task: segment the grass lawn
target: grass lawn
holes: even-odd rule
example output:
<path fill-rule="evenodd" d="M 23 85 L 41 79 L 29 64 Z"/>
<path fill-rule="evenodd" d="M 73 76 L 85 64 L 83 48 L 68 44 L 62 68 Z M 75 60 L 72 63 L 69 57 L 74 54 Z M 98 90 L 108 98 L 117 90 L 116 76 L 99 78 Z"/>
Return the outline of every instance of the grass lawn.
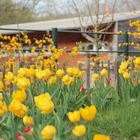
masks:
<path fill-rule="evenodd" d="M 140 140 L 140 99 L 137 99 L 137 101 L 132 103 L 126 104 L 121 104 L 114 107 L 114 106 L 112 107 L 99 112 L 99 110 L 96 117 L 96 118 L 94 122 L 94 126 L 93 128 L 96 133 L 101 133 L 106 134 L 110 136 L 111 136 L 112 140 Z"/>

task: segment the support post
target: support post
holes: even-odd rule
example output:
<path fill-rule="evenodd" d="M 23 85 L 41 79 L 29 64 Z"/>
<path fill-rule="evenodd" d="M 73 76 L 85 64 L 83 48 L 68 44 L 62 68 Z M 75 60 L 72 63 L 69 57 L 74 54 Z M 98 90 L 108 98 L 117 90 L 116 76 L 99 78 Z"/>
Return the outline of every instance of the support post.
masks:
<path fill-rule="evenodd" d="M 110 75 L 111 69 L 110 64 L 110 60 L 108 60 L 108 67 L 107 65 L 108 73 L 108 84 L 110 84 Z"/>
<path fill-rule="evenodd" d="M 52 31 L 52 39 L 55 47 L 57 48 L 58 46 L 58 29 L 57 28 L 53 28 Z"/>
<path fill-rule="evenodd" d="M 123 43 L 125 44 L 124 47 L 124 51 L 125 59 L 128 60 L 128 55 L 129 47 L 128 43 L 129 41 L 128 32 L 126 31 L 124 35 L 123 33 Z"/>
<path fill-rule="evenodd" d="M 58 48 L 58 29 L 57 28 L 53 28 L 52 31 L 52 39 L 55 47 Z M 56 58 L 55 62 L 56 60 L 56 71 L 58 68 L 57 64 L 58 60 Z"/>
<path fill-rule="evenodd" d="M 90 62 L 89 58 L 90 60 L 90 55 L 87 48 L 86 49 L 87 53 L 86 51 L 86 88 L 89 89 L 90 87 Z"/>

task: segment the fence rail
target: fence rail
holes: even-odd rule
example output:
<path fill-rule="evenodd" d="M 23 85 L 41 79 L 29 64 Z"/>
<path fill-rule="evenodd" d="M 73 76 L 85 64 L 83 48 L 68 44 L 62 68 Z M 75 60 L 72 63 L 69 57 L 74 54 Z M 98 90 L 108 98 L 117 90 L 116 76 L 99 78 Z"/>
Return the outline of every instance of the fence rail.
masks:
<path fill-rule="evenodd" d="M 84 31 L 66 30 L 65 30 L 54 28 L 51 30 L 40 30 L 26 29 L 22 29 L 4 28 L 0 28 L 0 30 L 18 31 L 19 33 L 23 31 L 26 32 L 51 32 L 53 41 L 55 47 L 58 47 L 58 33 L 68 33 L 85 34 L 95 34 L 112 35 L 121 35 L 123 38 L 123 42 L 128 45 L 123 46 L 124 50 L 120 50 L 106 51 L 96 51 L 92 50 L 78 51 L 81 53 L 85 53 L 86 55 L 86 59 L 85 66 L 84 70 L 86 71 L 86 76 L 85 81 L 86 79 L 86 84 L 87 88 L 89 88 L 91 83 L 91 72 L 94 71 L 98 71 L 106 66 L 103 65 L 105 64 L 104 62 L 100 62 L 102 63 L 102 66 L 100 67 L 97 65 L 93 68 L 92 69 L 90 65 L 91 63 L 89 59 L 89 54 L 87 53 L 94 53 L 111 54 L 124 54 L 128 59 L 129 54 L 140 54 L 140 51 L 130 51 L 129 48 L 129 38 L 128 33 L 127 31 L 122 33 L 123 34 L 119 34 L 115 32 L 98 32 Z M 119 81 L 118 70 L 119 62 L 118 60 L 114 62 L 114 64 L 113 66 L 109 59 L 106 63 L 107 65 L 106 68 L 107 68 L 109 72 L 108 75 L 108 79 L 110 78 L 112 73 L 115 74 L 116 83 L 116 87 L 119 88 Z M 24 49 L 24 51 L 31 51 L 31 49 Z M 71 50 L 66 50 L 67 53 L 71 52 Z M 35 51 L 40 51 L 39 49 Z M 81 67 L 80 65 L 79 68 Z M 65 67 L 66 69 L 66 66 Z"/>

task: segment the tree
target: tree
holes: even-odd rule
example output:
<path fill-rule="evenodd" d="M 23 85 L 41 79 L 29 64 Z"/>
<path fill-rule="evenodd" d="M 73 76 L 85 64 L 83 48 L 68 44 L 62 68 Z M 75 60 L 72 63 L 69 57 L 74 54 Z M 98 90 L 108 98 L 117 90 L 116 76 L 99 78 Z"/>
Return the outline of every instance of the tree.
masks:
<path fill-rule="evenodd" d="M 10 0 L 1 0 L 0 3 L 1 14 L 0 17 L 0 25 L 7 24 L 11 24 L 24 22 L 28 22 L 33 20 L 33 9 L 32 11 L 30 6 L 29 8 L 29 6 L 22 3 L 15 3 L 14 1 Z"/>
<path fill-rule="evenodd" d="M 139 9 L 140 7 L 140 2 L 139 0 L 133 1 L 135 0 L 79 0 L 71 0 L 72 8 L 75 12 L 75 13 L 77 16 L 78 14 L 81 31 L 101 32 L 105 32 L 112 26 L 113 22 L 114 15 L 115 13 L 126 12 L 131 12 Z M 97 49 L 100 49 L 100 42 L 104 35 L 100 34 L 95 34 L 83 33 L 83 36 L 91 42 L 92 42 L 96 45 Z M 111 17 L 107 24 L 104 24 L 104 21 L 109 17 L 107 16 Z M 89 26 L 88 27 L 89 20 L 91 25 Z"/>
<path fill-rule="evenodd" d="M 78 4 L 76 0 L 72 0 L 73 5 L 73 9 L 74 9 L 77 14 L 78 12 L 79 22 L 81 27 L 81 31 L 87 32 L 85 31 L 98 32 L 104 32 L 108 30 L 111 27 L 113 19 L 113 16 L 115 12 L 115 8 L 116 2 L 118 0 L 114 0 L 113 3 L 112 8 L 109 7 L 110 2 L 107 0 L 106 0 L 103 2 L 100 0 L 92 0 L 94 1 L 86 0 L 84 2 L 84 11 L 80 9 Z M 103 35 L 101 34 L 97 34 L 83 33 L 82 35 L 87 39 L 95 44 L 96 48 L 99 50 L 101 46 L 100 47 L 99 43 Z M 104 20 L 105 20 L 107 16 L 109 16 L 110 15 L 112 17 L 109 24 L 104 24 Z M 86 26 L 86 22 L 87 24 L 89 20 L 91 24 L 89 28 L 88 23 Z M 84 16 L 84 21 L 83 19 Z M 87 23 L 86 21 L 87 19 Z"/>

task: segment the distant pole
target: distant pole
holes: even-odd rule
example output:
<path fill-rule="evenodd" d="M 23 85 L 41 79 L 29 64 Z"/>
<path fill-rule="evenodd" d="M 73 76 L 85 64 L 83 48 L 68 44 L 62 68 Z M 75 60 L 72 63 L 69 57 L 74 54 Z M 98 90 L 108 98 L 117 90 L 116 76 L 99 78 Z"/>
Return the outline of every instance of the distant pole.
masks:
<path fill-rule="evenodd" d="M 54 47 L 58 48 L 58 29 L 56 28 L 52 28 L 52 38 L 54 45 Z M 58 60 L 56 58 L 55 62 L 56 60 L 56 67 L 55 67 L 57 71 L 58 67 L 58 63 L 57 65 Z"/>
<path fill-rule="evenodd" d="M 52 31 L 52 39 L 55 47 L 57 48 L 58 46 L 58 29 L 57 28 L 53 28 Z"/>
<path fill-rule="evenodd" d="M 128 60 L 128 57 L 129 53 L 128 55 L 129 48 L 129 44 L 128 46 L 129 38 L 127 30 L 124 35 L 123 33 L 123 43 L 125 44 L 124 47 L 124 51 L 125 59 Z"/>
<path fill-rule="evenodd" d="M 90 62 L 89 58 L 90 60 L 90 55 L 88 51 L 88 47 L 86 47 L 86 52 L 87 50 L 86 55 L 86 88 L 89 89 L 90 87 Z"/>

